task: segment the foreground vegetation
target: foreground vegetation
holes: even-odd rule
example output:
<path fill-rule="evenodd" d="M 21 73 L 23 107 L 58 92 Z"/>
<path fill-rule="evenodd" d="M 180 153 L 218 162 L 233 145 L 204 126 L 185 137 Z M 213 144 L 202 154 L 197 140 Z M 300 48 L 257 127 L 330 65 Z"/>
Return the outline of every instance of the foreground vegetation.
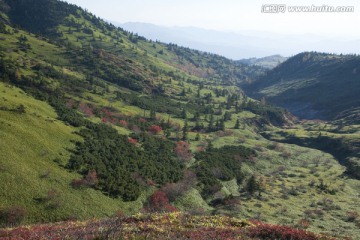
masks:
<path fill-rule="evenodd" d="M 54 0 L 1 1 L 0 40 L 0 137 L 0 227 L 12 227 L 22 224 L 73 220 L 63 223 L 2 230 L 3 235 L 35 237 L 47 234 L 68 234 L 85 238 L 84 228 L 93 237 L 102 237 L 107 234 L 147 237 L 171 237 L 188 236 L 195 239 L 205 235 L 214 238 L 236 238 L 238 234 L 244 238 L 265 238 L 268 233 L 274 238 L 293 239 L 299 236 L 319 237 L 304 230 L 336 237 L 360 238 L 360 225 L 358 200 L 360 184 L 356 177 L 359 132 L 356 109 L 346 112 L 332 123 L 318 122 L 299 122 L 286 110 L 249 98 L 235 84 L 252 78 L 263 72 L 262 68 L 243 65 L 216 55 L 151 41 L 114 27 L 80 8 Z M 321 142 L 326 137 L 332 141 L 343 140 L 345 150 L 341 156 L 313 143 Z M 167 215 L 154 214 L 85 221 L 94 217 L 99 219 L 112 216 L 120 210 L 127 216 L 143 211 L 150 212 L 173 211 L 177 209 L 191 214 L 172 213 Z M 253 220 L 249 222 L 217 215 Z M 208 216 L 197 217 L 192 214 Z"/>
<path fill-rule="evenodd" d="M 139 214 L 129 217 L 119 216 L 107 219 L 99 220 L 92 220 L 85 222 L 64 222 L 55 224 L 28 226 L 14 229 L 0 230 L 0 238 L 43 239 L 41 238 L 52 239 L 194 239 L 212 239 L 271 239 L 314 240 L 321 239 L 326 240 L 331 238 L 324 235 L 317 235 L 307 231 L 295 229 L 289 227 L 270 225 L 259 222 L 248 222 L 233 218 L 216 216 L 193 216 L 177 212 L 165 214 Z"/>

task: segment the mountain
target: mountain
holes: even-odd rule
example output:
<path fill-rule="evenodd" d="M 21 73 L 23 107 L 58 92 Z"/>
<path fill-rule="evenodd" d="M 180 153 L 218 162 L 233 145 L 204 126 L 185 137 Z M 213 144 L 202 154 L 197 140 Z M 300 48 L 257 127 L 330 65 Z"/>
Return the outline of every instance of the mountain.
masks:
<path fill-rule="evenodd" d="M 32 238 L 69 236 L 75 238 L 115 238 L 123 233 L 130 237 L 141 238 L 148 236 L 162 238 L 187 236 L 191 239 L 202 239 L 205 234 L 221 238 L 243 237 L 253 239 L 268 239 L 269 230 L 278 239 L 286 234 L 294 239 L 303 239 L 304 235 L 320 238 L 307 231 L 337 237 L 350 236 L 356 238 L 360 236 L 358 213 L 359 165 L 359 133 L 354 110 L 344 113 L 332 122 L 310 121 L 300 122 L 285 109 L 250 98 L 237 85 L 252 81 L 265 72 L 264 68 L 239 63 L 221 56 L 171 44 L 155 42 L 117 27 L 74 5 L 54 0 L 0 0 L 0 228 L 0 238 Z M 46 222 L 47 225 L 27 225 Z M 163 215 L 155 212 L 169 212 Z"/>
<path fill-rule="evenodd" d="M 126 23 L 113 23 L 127 30 L 138 34 L 154 41 L 156 40 L 167 43 L 173 43 L 199 50 L 218 54 L 236 60 L 255 57 L 259 58 L 279 54 L 283 56 L 292 56 L 300 52 L 309 51 L 313 51 L 348 54 L 359 53 L 355 51 L 356 47 L 360 40 L 356 38 L 344 37 L 342 41 L 335 37 L 320 36 L 312 34 L 305 34 L 301 35 L 291 34 L 283 34 L 261 31 L 251 31 L 247 30 L 236 32 L 229 32 L 204 29 L 193 27 L 166 27 L 147 23 L 131 22 Z"/>
<path fill-rule="evenodd" d="M 261 58 L 254 58 L 244 59 L 238 60 L 238 62 L 249 65 L 254 65 L 263 67 L 267 69 L 271 69 L 274 68 L 283 62 L 287 60 L 287 58 L 280 55 L 272 55 L 274 56 L 269 56 Z"/>
<path fill-rule="evenodd" d="M 359 71 L 360 57 L 355 55 L 340 55 L 311 52 L 305 52 L 290 58 L 278 66 L 244 87 L 250 95 L 259 98 L 265 97 L 270 102 L 286 108 L 294 114 L 302 118 L 311 119 L 333 119 L 343 111 L 358 107 L 360 103 L 358 96 L 360 93 L 360 78 Z"/>

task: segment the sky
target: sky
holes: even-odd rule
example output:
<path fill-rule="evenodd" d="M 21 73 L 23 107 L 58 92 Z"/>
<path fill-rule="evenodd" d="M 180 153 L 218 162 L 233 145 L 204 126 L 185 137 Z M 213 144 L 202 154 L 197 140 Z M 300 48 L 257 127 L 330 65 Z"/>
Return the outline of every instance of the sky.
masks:
<path fill-rule="evenodd" d="M 248 1 L 238 0 L 100 0 L 66 0 L 67 2 L 75 4 L 84 8 L 102 18 L 110 21 L 119 23 L 132 22 L 142 22 L 165 26 L 190 26 L 208 29 L 236 32 L 246 30 L 263 31 L 288 34 L 315 34 L 325 36 L 332 36 L 356 38 L 360 38 L 360 33 L 357 29 L 357 24 L 360 23 L 360 1 L 352 0 L 305 0 L 301 1 L 295 0 L 252 0 Z M 283 13 L 262 13 L 261 9 L 264 4 L 286 4 L 286 7 L 293 6 L 320 6 L 324 5 L 337 7 L 338 6 L 354 6 L 354 12 L 346 13 L 338 13 L 320 12 L 312 13 L 306 12 L 292 13 L 287 10 Z"/>

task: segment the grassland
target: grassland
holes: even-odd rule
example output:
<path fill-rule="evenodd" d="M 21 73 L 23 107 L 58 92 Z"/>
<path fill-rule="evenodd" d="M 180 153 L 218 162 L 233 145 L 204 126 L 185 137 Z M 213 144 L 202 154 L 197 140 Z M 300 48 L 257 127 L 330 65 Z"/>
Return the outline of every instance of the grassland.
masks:
<path fill-rule="evenodd" d="M 168 139 L 176 143 L 183 138 L 182 128 L 188 120 L 188 141 L 192 154 L 205 150 L 211 144 L 216 148 L 231 145 L 241 145 L 255 150 L 256 154 L 248 159 L 239 159 L 244 179 L 240 184 L 234 179 L 221 182 L 221 188 L 209 197 L 202 197 L 200 184 L 195 184 L 170 203 L 178 209 L 195 214 L 229 215 L 243 219 L 253 219 L 276 224 L 284 224 L 318 233 L 325 233 L 338 237 L 360 238 L 360 225 L 358 200 L 360 188 L 359 180 L 349 178 L 341 161 L 335 156 L 305 144 L 290 144 L 289 137 L 306 138 L 317 137 L 320 133 L 334 139 L 342 138 L 351 143 L 356 143 L 359 135 L 359 126 L 347 122 L 339 123 L 312 122 L 294 123 L 285 115 L 283 126 L 277 126 L 249 106 L 249 102 L 259 103 L 247 97 L 234 83 L 252 76 L 256 70 L 235 63 L 222 57 L 175 46 L 150 41 L 115 28 L 77 8 L 78 14 L 68 16 L 55 26 L 56 38 L 45 35 L 50 39 L 7 25 L 8 33 L 0 33 L 1 49 L 1 61 L 9 60 L 15 69 L 13 76 L 1 75 L 0 90 L 0 209 L 18 205 L 27 210 L 26 216 L 21 223 L 51 222 L 69 219 L 85 219 L 111 216 L 120 211 L 126 215 L 137 213 L 145 207 L 156 187 L 147 187 L 135 202 L 125 202 L 118 198 L 111 198 L 99 190 L 91 188 L 75 189 L 70 184 L 72 180 L 84 177 L 65 168 L 76 143 L 84 140 L 76 133 L 87 126 L 74 127 L 61 120 L 53 107 L 48 104 L 47 97 L 58 94 L 62 97 L 65 104 L 74 103 L 70 108 L 90 122 L 101 123 L 106 116 L 100 114 L 87 114 L 80 108 L 81 104 L 94 110 L 111 110 L 111 115 L 124 116 L 128 121 L 141 117 L 150 122 L 150 112 L 156 110 L 154 124 L 169 122 L 172 126 Z M 109 123 L 121 134 L 128 135 L 139 131 L 129 124 L 124 126 Z M 207 128 L 213 116 L 214 122 L 223 120 L 226 112 L 231 113 L 231 117 L 225 121 L 223 130 Z M 255 193 L 249 193 L 246 186 L 253 175 L 259 186 Z M 263 103 L 258 104 L 267 113 L 278 115 L 283 112 Z M 21 37 L 25 36 L 30 47 L 25 50 L 19 46 Z M 196 165 L 196 159 L 192 158 L 185 165 L 189 169 Z M 136 89 L 126 86 L 126 81 L 139 83 Z M 192 131 L 197 123 L 205 125 L 198 131 Z M 227 102 L 233 95 L 238 100 L 227 106 Z M 156 137 L 166 138 L 165 131 L 161 131 Z M 184 109 L 187 115 L 186 120 L 180 114 Z M 239 129 L 234 128 L 238 119 L 240 123 Z M 201 113 L 198 119 L 194 119 L 197 112 Z M 235 104 L 242 105 L 237 110 Z"/>
<path fill-rule="evenodd" d="M 98 191 L 92 189 L 76 190 L 70 186 L 71 180 L 80 178 L 80 175 L 68 171 L 64 167 L 69 158 L 70 150 L 74 148 L 73 141 L 81 140 L 75 133 L 76 129 L 67 125 L 56 119 L 57 115 L 50 106 L 29 96 L 20 89 L 0 82 L 1 101 L 0 106 L 1 119 L 0 124 L 1 133 L 0 174 L 1 178 L 0 185 L 1 190 L 0 197 L 1 207 L 13 205 L 24 207 L 28 211 L 26 222 L 57 221 L 74 218 L 83 219 L 96 216 L 100 217 L 109 216 L 120 210 L 132 214 L 142 207 L 143 197 L 135 202 L 125 203 L 120 200 L 110 198 Z M 15 110 L 21 103 L 25 108 L 25 113 L 20 113 Z"/>

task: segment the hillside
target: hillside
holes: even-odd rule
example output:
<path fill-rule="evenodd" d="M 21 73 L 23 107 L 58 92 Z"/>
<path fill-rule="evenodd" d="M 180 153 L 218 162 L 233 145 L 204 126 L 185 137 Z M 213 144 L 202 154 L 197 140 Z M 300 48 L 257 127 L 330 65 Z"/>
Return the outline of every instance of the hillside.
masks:
<path fill-rule="evenodd" d="M 220 56 L 174 45 L 151 41 L 123 30 L 105 22 L 79 7 L 55 0 L 2 0 L 0 24 L 0 190 L 0 227 L 11 227 L 24 224 L 110 217 L 117 213 L 129 216 L 142 212 L 148 213 L 182 211 L 192 215 L 213 215 L 216 223 L 223 215 L 290 226 L 333 236 L 360 236 L 358 213 L 360 209 L 357 201 L 360 181 L 343 177 L 347 168 L 341 165 L 336 157 L 312 146 L 288 144 L 282 137 L 290 129 L 299 128 L 299 134 L 312 134 L 314 123 L 307 129 L 293 122 L 295 117 L 285 110 L 248 97 L 236 84 L 253 79 L 264 71 L 261 67 L 240 64 Z M 349 122 L 353 112 L 344 115 L 342 134 L 351 128 L 353 139 L 358 136 L 356 122 Z M 103 220 L 93 220 L 95 225 Z"/>
<path fill-rule="evenodd" d="M 273 56 L 269 56 L 261 58 L 251 58 L 238 60 L 239 63 L 250 65 L 260 66 L 267 69 L 271 69 L 274 68 L 283 62 L 287 60 L 287 58 L 280 55 L 271 55 Z"/>
<path fill-rule="evenodd" d="M 289 59 L 274 69 L 247 85 L 242 85 L 250 95 L 259 98 L 265 97 L 268 102 L 284 107 L 294 114 L 302 118 L 311 119 L 333 119 L 343 111 L 358 107 L 360 103 L 358 96 L 360 93 L 360 77 L 358 68 L 360 63 L 360 57 L 353 55 L 339 55 L 311 52 L 304 52 Z"/>

